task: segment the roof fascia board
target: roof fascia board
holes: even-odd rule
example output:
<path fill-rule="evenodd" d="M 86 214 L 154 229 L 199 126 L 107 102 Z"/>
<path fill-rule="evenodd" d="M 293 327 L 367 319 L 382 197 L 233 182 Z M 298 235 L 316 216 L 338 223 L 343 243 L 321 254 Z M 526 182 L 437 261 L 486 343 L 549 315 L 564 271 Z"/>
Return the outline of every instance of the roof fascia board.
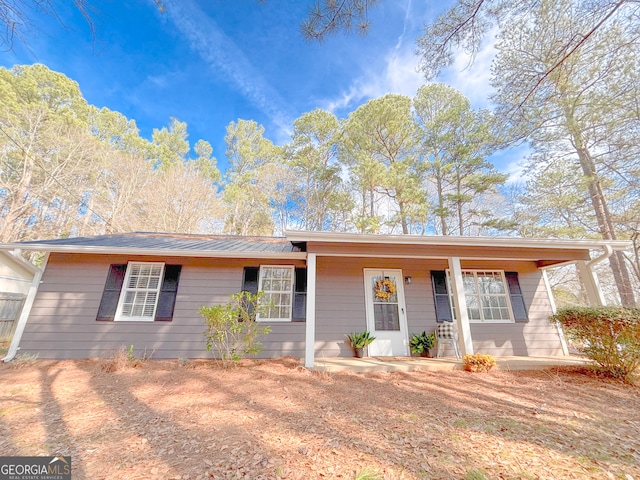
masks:
<path fill-rule="evenodd" d="M 327 253 L 317 252 L 312 252 L 319 257 L 337 257 L 360 258 L 374 258 L 397 259 L 433 260 L 448 260 L 452 256 L 434 255 L 412 255 L 390 254 L 371 253 L 353 254 Z M 462 256 L 454 255 L 462 261 L 476 261 L 480 260 L 495 261 L 511 261 L 534 262 L 538 260 L 537 258 L 529 257 L 486 257 Z M 575 263 L 575 260 L 565 261 L 559 259 L 557 264 L 550 265 L 549 267 L 553 267 L 562 265 Z"/>
<path fill-rule="evenodd" d="M 625 250 L 632 246 L 631 241 L 621 240 L 578 240 L 556 239 L 538 239 L 495 237 L 430 236 L 406 235 L 374 235 L 327 232 L 286 231 L 285 235 L 288 240 L 297 242 L 301 241 L 314 242 L 351 243 L 404 244 L 409 245 L 442 245 L 487 247 L 538 248 L 561 249 L 565 248 L 574 249 L 601 249 L 608 245 L 615 250 Z"/>

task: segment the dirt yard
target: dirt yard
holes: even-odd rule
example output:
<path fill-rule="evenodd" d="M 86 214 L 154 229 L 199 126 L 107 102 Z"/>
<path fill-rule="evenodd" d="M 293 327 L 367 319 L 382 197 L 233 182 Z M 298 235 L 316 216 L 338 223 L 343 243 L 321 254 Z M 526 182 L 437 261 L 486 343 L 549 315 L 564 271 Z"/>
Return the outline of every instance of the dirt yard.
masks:
<path fill-rule="evenodd" d="M 532 372 L 493 372 L 475 375 L 464 371 L 360 374 L 349 373 L 331 374 L 311 372 L 299 366 L 297 358 L 274 361 L 245 361 L 239 368 L 223 369 L 206 362 L 151 361 L 106 372 L 106 360 L 20 362 L 0 366 L 0 455 L 72 455 L 73 479 L 309 479 L 332 478 L 355 479 L 546 479 L 591 478 L 640 480 L 640 389 L 569 369 Z"/>

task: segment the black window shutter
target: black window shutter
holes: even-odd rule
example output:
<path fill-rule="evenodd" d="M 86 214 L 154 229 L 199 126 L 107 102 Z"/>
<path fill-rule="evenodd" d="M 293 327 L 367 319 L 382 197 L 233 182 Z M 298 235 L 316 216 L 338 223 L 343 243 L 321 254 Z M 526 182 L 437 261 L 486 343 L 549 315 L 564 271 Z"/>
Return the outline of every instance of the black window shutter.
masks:
<path fill-rule="evenodd" d="M 452 322 L 453 320 L 452 316 L 449 296 L 447 286 L 446 271 L 431 271 L 431 275 L 436 313 L 436 319 L 438 323 L 447 322 Z"/>
<path fill-rule="evenodd" d="M 505 272 L 505 275 L 508 285 L 511 303 L 513 311 L 515 322 L 520 323 L 525 323 L 529 322 L 526 307 L 523 295 L 519 284 L 517 272 Z"/>
<path fill-rule="evenodd" d="M 306 319 L 306 309 L 307 287 L 307 269 L 302 267 L 295 267 L 295 277 L 294 292 L 292 321 L 297 322 L 304 322 Z"/>
<path fill-rule="evenodd" d="M 172 321 L 178 288 L 179 278 L 181 270 L 181 265 L 165 265 L 164 277 L 157 306 L 155 321 Z"/>
<path fill-rule="evenodd" d="M 99 308 L 96 320 L 99 321 L 114 321 L 118 303 L 126 272 L 127 264 L 111 264 Z"/>
<path fill-rule="evenodd" d="M 259 280 L 259 267 L 244 267 L 243 277 L 242 290 L 250 293 L 254 295 L 258 294 Z M 253 302 L 248 305 L 248 313 L 253 315 L 254 307 Z"/>
<path fill-rule="evenodd" d="M 256 295 L 258 292 L 259 267 L 244 267 L 242 291 L 246 291 Z"/>

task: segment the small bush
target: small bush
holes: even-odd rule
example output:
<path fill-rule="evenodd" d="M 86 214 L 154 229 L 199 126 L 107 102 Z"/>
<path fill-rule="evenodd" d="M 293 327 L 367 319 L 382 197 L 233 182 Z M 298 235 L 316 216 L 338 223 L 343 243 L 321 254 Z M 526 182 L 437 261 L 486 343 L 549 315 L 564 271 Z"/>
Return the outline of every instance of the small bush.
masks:
<path fill-rule="evenodd" d="M 199 312 L 204 318 L 206 326 L 205 334 L 207 351 L 213 351 L 217 358 L 221 360 L 223 366 L 233 365 L 248 355 L 255 355 L 263 350 L 258 336 L 268 334 L 271 330 L 269 326 L 262 326 L 256 322 L 256 317 L 261 313 L 266 313 L 269 306 L 260 302 L 261 294 L 257 295 L 244 291 L 229 296 L 230 300 L 227 304 L 200 307 Z"/>
<path fill-rule="evenodd" d="M 640 366 L 640 309 L 634 308 L 610 307 L 576 307 L 559 310 L 555 315 L 550 317 L 551 321 L 560 323 L 565 333 L 582 351 L 586 357 L 594 361 L 601 370 L 614 377 L 631 383 L 637 380 L 637 371 Z"/>
<path fill-rule="evenodd" d="M 144 362 L 152 359 L 155 350 L 149 353 L 145 347 L 140 357 L 136 356 L 134 352 L 134 345 L 130 344 L 127 350 L 124 345 L 123 345 L 100 365 L 101 370 L 107 373 L 111 373 L 128 368 L 137 368 L 142 366 Z"/>
<path fill-rule="evenodd" d="M 191 360 L 188 358 L 187 358 L 182 357 L 178 358 L 178 366 L 184 368 L 195 368 L 195 363 Z"/>
<path fill-rule="evenodd" d="M 488 354 L 476 354 L 472 355 L 468 354 L 463 357 L 464 366 L 463 364 L 463 369 L 472 372 L 487 372 L 491 370 L 496 364 L 496 360 L 492 355 Z"/>

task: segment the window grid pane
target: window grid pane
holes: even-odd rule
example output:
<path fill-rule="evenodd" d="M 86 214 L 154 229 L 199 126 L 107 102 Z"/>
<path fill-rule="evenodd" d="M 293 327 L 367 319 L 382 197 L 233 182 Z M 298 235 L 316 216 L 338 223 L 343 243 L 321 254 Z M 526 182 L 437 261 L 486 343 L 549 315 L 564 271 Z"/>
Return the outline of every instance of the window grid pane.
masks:
<path fill-rule="evenodd" d="M 127 271 L 128 277 L 123 290 L 119 318 L 124 319 L 145 319 L 154 320 L 156 307 L 159 296 L 159 292 L 164 264 L 160 263 L 149 264 L 141 263 L 129 263 Z"/>
<path fill-rule="evenodd" d="M 264 301 L 268 306 L 267 311 L 262 313 L 261 318 L 275 320 L 291 320 L 291 315 L 293 292 L 293 267 L 261 267 L 261 289 Z"/>
<path fill-rule="evenodd" d="M 476 271 L 466 270 L 462 272 L 463 278 L 463 284 L 467 306 L 467 310 L 470 321 L 510 321 L 511 318 L 506 286 L 502 271 Z M 452 297 L 452 292 L 450 277 L 450 273 L 447 269 L 447 277 L 450 297 Z M 456 310 L 454 305 L 453 298 L 451 298 L 451 302 L 454 318 L 456 318 Z"/>

